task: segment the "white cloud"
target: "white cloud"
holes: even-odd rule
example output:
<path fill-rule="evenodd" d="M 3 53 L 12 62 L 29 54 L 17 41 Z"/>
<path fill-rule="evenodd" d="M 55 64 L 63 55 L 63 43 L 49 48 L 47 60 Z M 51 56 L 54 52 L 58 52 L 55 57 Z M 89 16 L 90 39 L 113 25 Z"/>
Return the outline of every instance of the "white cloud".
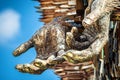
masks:
<path fill-rule="evenodd" d="M 6 9 L 8 10 L 4 10 L 4 11 L 0 13 L 0 42 L 7 41 L 11 40 L 13 38 L 18 34 L 20 27 L 20 14 L 19 14 L 15 11 L 11 9 Z"/>

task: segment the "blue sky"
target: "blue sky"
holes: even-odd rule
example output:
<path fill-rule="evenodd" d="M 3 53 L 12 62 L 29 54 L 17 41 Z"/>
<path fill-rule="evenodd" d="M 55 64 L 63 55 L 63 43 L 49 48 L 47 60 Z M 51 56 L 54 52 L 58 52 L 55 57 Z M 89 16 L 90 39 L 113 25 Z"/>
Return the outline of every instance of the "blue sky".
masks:
<path fill-rule="evenodd" d="M 28 74 L 26 73 L 21 73 L 16 70 L 15 67 L 16 64 L 27 63 L 28 63 L 35 59 L 36 55 L 34 48 L 33 48 L 29 50 L 24 54 L 18 57 L 14 57 L 12 54 L 13 50 L 17 47 L 22 43 L 28 40 L 35 32 L 37 30 L 44 25 L 43 24 L 41 21 L 40 23 L 38 19 L 40 16 L 40 14 L 35 12 L 37 10 L 33 7 L 36 6 L 40 5 L 39 4 L 38 2 L 35 2 L 31 0 L 0 0 L 0 80 L 60 80 L 58 76 L 56 76 L 53 72 L 53 70 L 48 70 L 39 75 Z"/>

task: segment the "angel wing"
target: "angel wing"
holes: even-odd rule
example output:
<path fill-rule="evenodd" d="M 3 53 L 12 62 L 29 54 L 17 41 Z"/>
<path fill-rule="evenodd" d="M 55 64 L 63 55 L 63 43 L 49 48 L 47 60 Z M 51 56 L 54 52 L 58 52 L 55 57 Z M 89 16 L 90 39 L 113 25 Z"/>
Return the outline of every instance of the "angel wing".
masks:
<path fill-rule="evenodd" d="M 35 7 L 38 9 L 37 13 L 38 12 L 42 13 L 42 18 L 40 18 L 40 22 L 41 21 L 45 23 L 47 23 L 51 21 L 52 19 L 53 21 L 53 18 L 60 16 L 64 16 L 79 15 L 84 15 L 84 9 L 87 4 L 86 2 L 88 1 L 84 0 L 36 0 L 34 1 L 39 1 L 40 5 L 40 8 L 39 6 Z"/>

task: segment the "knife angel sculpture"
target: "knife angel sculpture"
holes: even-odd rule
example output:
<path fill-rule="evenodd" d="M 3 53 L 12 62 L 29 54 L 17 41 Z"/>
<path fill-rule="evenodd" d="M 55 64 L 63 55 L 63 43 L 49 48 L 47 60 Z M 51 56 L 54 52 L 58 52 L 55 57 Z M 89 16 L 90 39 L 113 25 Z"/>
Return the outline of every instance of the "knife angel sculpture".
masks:
<path fill-rule="evenodd" d="M 73 60 L 73 63 L 77 63 L 89 60 L 95 55 L 98 55 L 101 50 L 104 46 L 108 40 L 108 34 L 110 17 L 110 13 L 116 8 L 120 5 L 120 1 L 118 0 L 36 0 L 40 2 L 40 7 L 35 7 L 39 10 L 37 12 L 43 13 L 42 14 L 42 18 L 40 18 L 40 21 L 44 22 L 46 24 L 41 28 L 26 42 L 20 45 L 13 53 L 16 57 L 17 56 L 23 53 L 32 47 L 35 47 L 37 54 L 37 55 L 36 59 L 29 64 L 20 64 L 16 66 L 17 69 L 22 72 L 33 73 L 35 73 L 34 74 L 43 72 L 46 69 L 51 67 L 56 64 L 63 62 L 65 60 L 69 61 Z M 77 56 L 77 58 L 75 57 L 73 56 Z"/>

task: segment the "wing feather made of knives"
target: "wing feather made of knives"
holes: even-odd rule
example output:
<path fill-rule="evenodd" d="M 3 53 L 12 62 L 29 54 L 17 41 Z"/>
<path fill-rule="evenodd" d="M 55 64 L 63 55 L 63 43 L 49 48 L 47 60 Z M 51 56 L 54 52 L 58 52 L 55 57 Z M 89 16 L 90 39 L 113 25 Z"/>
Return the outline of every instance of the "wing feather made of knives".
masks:
<path fill-rule="evenodd" d="M 41 6 L 35 7 L 39 10 L 36 12 L 42 13 L 42 18 L 40 18 L 40 22 L 41 21 L 45 23 L 47 23 L 51 21 L 52 19 L 53 21 L 53 18 L 60 16 L 74 15 L 78 14 L 76 13 L 80 11 L 78 10 L 82 10 L 84 7 L 83 1 L 85 0 L 36 0 L 34 1 L 39 1 L 40 5 Z"/>

